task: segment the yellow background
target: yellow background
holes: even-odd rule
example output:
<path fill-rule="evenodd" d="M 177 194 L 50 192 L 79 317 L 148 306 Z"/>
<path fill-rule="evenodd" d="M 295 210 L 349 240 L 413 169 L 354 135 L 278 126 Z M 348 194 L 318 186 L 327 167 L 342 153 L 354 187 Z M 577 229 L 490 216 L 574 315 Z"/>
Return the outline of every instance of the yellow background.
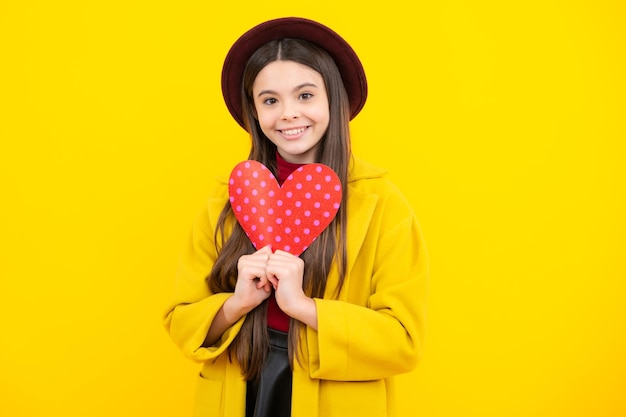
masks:
<path fill-rule="evenodd" d="M 222 101 L 219 82 L 222 61 L 231 43 L 248 28 L 268 18 L 296 15 L 317 19 L 339 31 L 360 54 L 371 82 L 368 104 L 352 125 L 355 153 L 390 170 L 390 177 L 404 190 L 422 222 L 432 261 L 429 332 L 426 354 L 417 372 L 402 377 L 402 416 L 500 417 L 505 416 L 626 416 L 626 220 L 625 117 L 626 105 L 626 10 L 622 0 L 457 1 L 354 3 L 322 0 L 314 2 L 110 1 L 0 1 L 0 234 L 0 416 L 190 416 L 197 366 L 182 358 L 161 327 L 160 318 L 169 293 L 178 253 L 216 173 L 225 172 L 247 155 L 248 139 L 227 113 Z"/>

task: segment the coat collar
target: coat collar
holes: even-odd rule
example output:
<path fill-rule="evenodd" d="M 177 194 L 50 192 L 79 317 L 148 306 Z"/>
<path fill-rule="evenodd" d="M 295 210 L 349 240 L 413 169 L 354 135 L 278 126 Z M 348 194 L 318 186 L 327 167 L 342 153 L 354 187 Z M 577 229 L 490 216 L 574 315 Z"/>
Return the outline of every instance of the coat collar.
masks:
<path fill-rule="evenodd" d="M 354 155 L 351 159 L 349 167 L 348 180 L 349 183 L 364 179 L 379 178 L 385 175 L 387 171 L 369 163 L 355 156 Z"/>

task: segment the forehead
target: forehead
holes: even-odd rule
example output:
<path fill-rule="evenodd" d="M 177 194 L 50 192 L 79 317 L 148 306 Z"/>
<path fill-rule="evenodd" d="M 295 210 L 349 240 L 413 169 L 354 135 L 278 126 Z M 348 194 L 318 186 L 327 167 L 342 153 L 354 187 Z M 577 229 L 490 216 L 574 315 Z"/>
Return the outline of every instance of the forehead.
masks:
<path fill-rule="evenodd" d="M 252 87 L 253 91 L 269 89 L 277 91 L 286 90 L 290 90 L 304 84 L 313 84 L 318 87 L 324 87 L 323 78 L 320 73 L 308 66 L 292 61 L 287 61 L 280 60 L 271 62 L 262 69 L 257 75 Z"/>

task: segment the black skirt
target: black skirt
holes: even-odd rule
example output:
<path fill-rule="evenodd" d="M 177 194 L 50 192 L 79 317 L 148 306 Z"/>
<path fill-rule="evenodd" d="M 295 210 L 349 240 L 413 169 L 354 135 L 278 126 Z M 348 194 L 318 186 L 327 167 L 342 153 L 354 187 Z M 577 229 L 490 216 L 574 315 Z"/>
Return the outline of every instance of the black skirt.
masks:
<path fill-rule="evenodd" d="M 292 377 L 288 356 L 288 334 L 280 331 L 269 328 L 270 350 L 260 377 L 247 383 L 246 404 L 246 417 L 291 417 L 291 399 Z"/>

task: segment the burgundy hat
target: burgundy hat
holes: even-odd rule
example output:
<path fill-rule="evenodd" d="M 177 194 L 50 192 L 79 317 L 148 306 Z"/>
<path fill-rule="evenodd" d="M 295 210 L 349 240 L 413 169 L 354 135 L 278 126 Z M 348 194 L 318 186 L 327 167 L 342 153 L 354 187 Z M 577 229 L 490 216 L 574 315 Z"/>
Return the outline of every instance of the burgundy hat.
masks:
<path fill-rule="evenodd" d="M 241 90 L 244 69 L 249 58 L 259 47 L 273 40 L 286 38 L 301 39 L 308 41 L 323 49 L 334 59 L 341 74 L 342 79 L 347 92 L 350 106 L 350 119 L 354 118 L 364 106 L 367 95 L 367 82 L 363 67 L 356 53 L 344 39 L 331 29 L 317 22 L 303 18 L 289 17 L 266 21 L 254 27 L 242 35 L 233 45 L 226 56 L 222 71 L 222 92 L 227 106 L 231 114 L 240 125 L 245 128 L 242 111 Z"/>

